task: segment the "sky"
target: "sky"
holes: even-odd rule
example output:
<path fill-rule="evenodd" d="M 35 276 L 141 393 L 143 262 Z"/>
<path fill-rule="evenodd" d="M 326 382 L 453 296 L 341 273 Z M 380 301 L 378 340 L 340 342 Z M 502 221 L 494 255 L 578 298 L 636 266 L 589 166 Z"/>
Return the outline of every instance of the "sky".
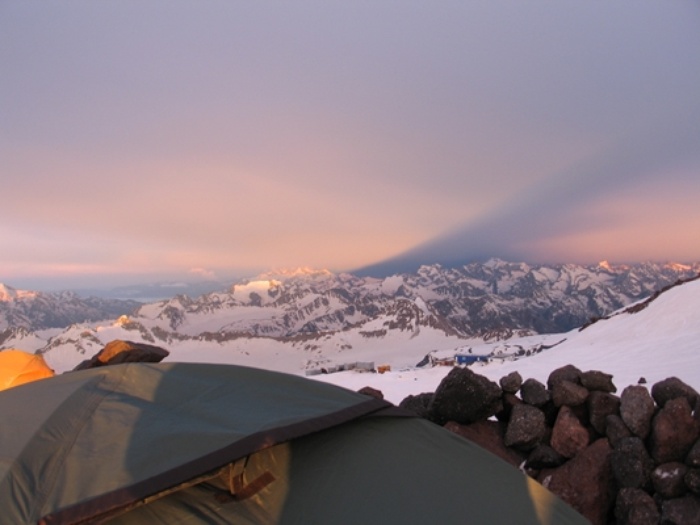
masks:
<path fill-rule="evenodd" d="M 383 274 L 425 263 L 456 264 L 495 256 L 526 262 L 700 261 L 700 4 L 694 1 L 645 2 L 515 1 L 319 1 L 279 2 L 30 0 L 0 3 L 0 283 L 31 289 L 107 286 L 160 280 L 246 277 L 272 269 L 304 267 Z"/>

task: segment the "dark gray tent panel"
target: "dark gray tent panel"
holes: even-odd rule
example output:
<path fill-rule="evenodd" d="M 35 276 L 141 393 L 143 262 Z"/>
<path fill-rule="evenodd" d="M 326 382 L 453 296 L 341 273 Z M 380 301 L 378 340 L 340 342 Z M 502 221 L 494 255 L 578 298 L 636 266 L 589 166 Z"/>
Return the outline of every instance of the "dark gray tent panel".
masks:
<path fill-rule="evenodd" d="M 257 524 L 370 523 L 587 523 L 582 517 L 534 481 L 473 444 L 426 421 L 404 415 L 384 401 L 308 379 L 256 369 L 224 365 L 135 363 L 75 372 L 0 392 L 0 506 L 5 524 L 57 523 L 172 524 L 227 523 Z"/>

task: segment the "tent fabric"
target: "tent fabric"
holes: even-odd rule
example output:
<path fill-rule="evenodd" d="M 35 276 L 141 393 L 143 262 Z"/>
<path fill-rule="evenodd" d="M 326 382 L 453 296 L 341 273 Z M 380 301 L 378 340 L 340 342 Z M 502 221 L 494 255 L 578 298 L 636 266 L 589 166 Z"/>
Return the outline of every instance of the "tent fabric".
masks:
<path fill-rule="evenodd" d="M 48 366 L 41 355 L 28 353 L 17 349 L 7 349 L 0 352 L 0 391 L 29 382 L 54 376 L 54 371 Z"/>
<path fill-rule="evenodd" d="M 70 373 L 0 392 L 0 417 L 15 424 L 0 426 L 0 504 L 5 524 L 69 524 L 105 522 L 119 524 L 314 523 L 481 523 L 514 522 L 526 524 L 587 523 L 582 517 L 548 491 L 496 457 L 464 439 L 421 419 L 405 416 L 387 402 L 302 377 L 230 365 L 132 363 Z"/>

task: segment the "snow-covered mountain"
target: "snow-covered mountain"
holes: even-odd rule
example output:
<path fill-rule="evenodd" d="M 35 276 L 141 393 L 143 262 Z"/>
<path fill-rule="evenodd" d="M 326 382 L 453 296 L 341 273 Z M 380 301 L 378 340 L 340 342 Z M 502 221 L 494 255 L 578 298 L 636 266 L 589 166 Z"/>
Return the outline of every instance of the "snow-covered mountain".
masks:
<path fill-rule="evenodd" d="M 443 329 L 446 333 L 466 337 L 505 338 L 517 334 L 559 332 L 571 329 L 640 299 L 679 279 L 698 275 L 700 266 L 645 264 L 626 266 L 612 266 L 606 263 L 588 267 L 575 265 L 539 266 L 493 260 L 484 263 L 475 263 L 459 268 L 449 269 L 436 265 L 421 267 L 417 273 L 392 276 L 381 279 L 309 270 L 283 274 L 269 274 L 234 285 L 228 291 L 205 294 L 196 299 L 181 295 L 172 299 L 142 306 L 131 318 L 133 322 L 166 336 L 198 336 L 223 338 L 244 336 L 290 337 L 342 331 L 367 323 L 378 316 L 401 312 L 390 329 L 413 324 Z"/>
<path fill-rule="evenodd" d="M 0 332 L 15 329 L 25 329 L 30 331 L 65 327 L 74 323 L 80 323 L 88 321 L 96 321 L 113 318 L 132 311 L 141 304 L 135 301 L 129 301 L 91 297 L 83 298 L 73 292 L 67 291 L 52 293 L 33 291 L 19 290 L 7 285 L 0 283 Z"/>
<path fill-rule="evenodd" d="M 265 360 L 266 367 L 295 373 L 356 361 L 383 361 L 401 367 L 412 366 L 429 353 L 467 351 L 481 345 L 479 353 L 502 355 L 532 353 L 557 342 L 536 334 L 561 333 L 649 295 L 655 290 L 688 276 L 698 275 L 699 265 L 656 265 L 612 266 L 608 264 L 586 267 L 573 265 L 537 266 L 493 260 L 450 270 L 436 265 L 423 267 L 416 273 L 379 279 L 311 270 L 269 274 L 236 284 L 226 291 L 206 294 L 195 299 L 183 295 L 142 306 L 131 315 L 106 323 L 75 324 L 62 331 L 17 333 L 0 342 L 0 348 L 15 347 L 42 352 L 61 369 L 67 369 L 100 350 L 109 340 L 124 339 L 163 345 L 181 360 L 198 361 L 205 355 L 208 360 L 254 365 Z M 507 337 L 530 335 L 527 348 Z"/>

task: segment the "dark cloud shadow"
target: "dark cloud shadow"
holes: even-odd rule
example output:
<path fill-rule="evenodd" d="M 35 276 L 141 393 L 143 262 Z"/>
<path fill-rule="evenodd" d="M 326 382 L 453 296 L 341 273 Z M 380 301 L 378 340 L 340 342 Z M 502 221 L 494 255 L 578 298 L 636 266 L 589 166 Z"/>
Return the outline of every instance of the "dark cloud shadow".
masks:
<path fill-rule="evenodd" d="M 601 225 L 606 219 L 591 212 L 592 205 L 601 199 L 613 197 L 633 188 L 646 191 L 661 184 L 671 186 L 697 182 L 697 170 L 678 169 L 692 163 L 697 167 L 700 163 L 700 111 L 689 111 L 681 118 L 660 123 L 655 127 L 638 131 L 610 144 L 606 149 L 563 172 L 556 173 L 522 193 L 489 214 L 389 259 L 355 270 L 360 275 L 382 276 L 415 270 L 422 264 L 438 263 L 449 267 L 495 257 L 511 260 L 544 262 L 548 255 L 528 249 L 543 240 L 589 231 Z"/>

